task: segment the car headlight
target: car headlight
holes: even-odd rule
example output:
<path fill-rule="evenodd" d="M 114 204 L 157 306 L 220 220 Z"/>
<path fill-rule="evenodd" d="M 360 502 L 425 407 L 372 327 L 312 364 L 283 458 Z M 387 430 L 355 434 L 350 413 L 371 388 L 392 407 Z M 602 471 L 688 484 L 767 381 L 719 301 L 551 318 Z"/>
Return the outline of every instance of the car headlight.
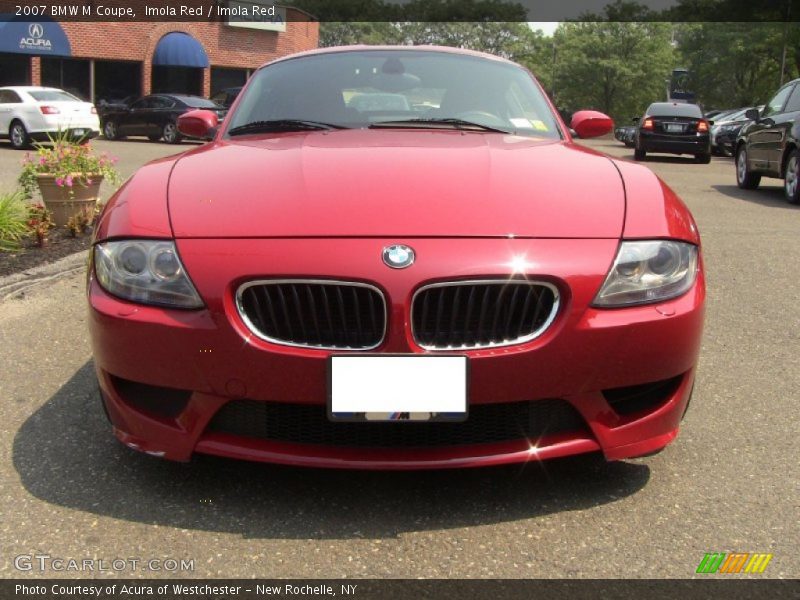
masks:
<path fill-rule="evenodd" d="M 94 264 L 98 282 L 108 292 L 124 299 L 139 303 L 179 308 L 201 308 L 203 303 L 181 264 L 174 243 L 170 241 L 144 240 L 129 240 L 125 241 L 113 241 L 97 244 L 94 249 Z"/>
<path fill-rule="evenodd" d="M 658 302 L 678 297 L 690 289 L 695 282 L 698 263 L 698 248 L 691 243 L 663 240 L 654 241 L 625 241 L 621 243 L 615 260 L 600 290 L 594 300 L 593 305 L 602 307 L 625 306 Z"/>

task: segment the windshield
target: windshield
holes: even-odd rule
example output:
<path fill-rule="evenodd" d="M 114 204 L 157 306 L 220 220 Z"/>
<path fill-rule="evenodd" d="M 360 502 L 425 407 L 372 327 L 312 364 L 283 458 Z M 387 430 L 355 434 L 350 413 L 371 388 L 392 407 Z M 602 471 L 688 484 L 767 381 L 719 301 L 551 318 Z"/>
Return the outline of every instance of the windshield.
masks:
<path fill-rule="evenodd" d="M 361 128 L 383 124 L 381 128 L 394 125 L 430 126 L 457 127 L 466 122 L 524 135 L 557 139 L 561 137 L 554 117 L 542 93 L 528 72 L 516 65 L 484 58 L 441 52 L 406 50 L 367 50 L 340 52 L 308 56 L 279 62 L 256 71 L 230 123 L 229 131 L 251 124 L 296 120 L 328 124 L 336 127 Z"/>

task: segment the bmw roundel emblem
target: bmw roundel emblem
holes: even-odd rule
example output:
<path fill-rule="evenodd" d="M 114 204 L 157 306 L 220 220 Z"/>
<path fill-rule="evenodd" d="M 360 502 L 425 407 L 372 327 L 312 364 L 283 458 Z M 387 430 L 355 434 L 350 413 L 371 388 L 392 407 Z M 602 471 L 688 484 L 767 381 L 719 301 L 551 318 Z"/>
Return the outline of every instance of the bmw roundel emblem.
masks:
<path fill-rule="evenodd" d="M 415 253 L 413 249 L 405 245 L 399 244 L 386 247 L 383 250 L 382 257 L 385 264 L 391 268 L 400 269 L 409 267 L 414 263 L 415 257 Z"/>

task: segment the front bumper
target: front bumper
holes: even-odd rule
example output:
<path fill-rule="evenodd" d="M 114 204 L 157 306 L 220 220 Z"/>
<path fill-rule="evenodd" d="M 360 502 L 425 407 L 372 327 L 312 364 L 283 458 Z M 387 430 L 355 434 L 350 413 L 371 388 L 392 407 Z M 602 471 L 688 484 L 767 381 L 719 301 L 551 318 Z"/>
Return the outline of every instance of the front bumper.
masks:
<path fill-rule="evenodd" d="M 132 304 L 107 295 L 91 277 L 89 287 L 91 338 L 103 399 L 118 439 L 136 449 L 175 460 L 188 460 L 194 452 L 295 465 L 346 468 L 407 469 L 485 466 L 599 451 L 612 460 L 652 453 L 674 440 L 692 389 L 702 330 L 705 292 L 702 271 L 695 286 L 684 296 L 658 305 L 600 310 L 589 306 L 616 252 L 617 240 L 414 240 L 349 239 L 337 240 L 178 240 L 180 255 L 208 308 L 198 311 L 177 311 Z M 586 427 L 543 433 L 535 439 L 521 438 L 489 443 L 422 447 L 370 448 L 306 443 L 235 435 L 210 429 L 208 424 L 227 403 L 241 400 L 311 406 L 325 410 L 328 351 L 275 345 L 252 336 L 234 308 L 234 291 L 249 278 L 308 276 L 366 281 L 381 288 L 388 303 L 388 334 L 378 352 L 423 353 L 409 331 L 410 301 L 417 287 L 438 280 L 508 277 L 513 266 L 532 278 L 548 280 L 559 288 L 564 299 L 557 318 L 543 335 L 523 345 L 466 351 L 470 359 L 470 406 L 561 399 L 577 411 Z M 120 380 L 185 391 L 185 400 L 172 415 L 141 407 Z M 656 402 L 633 412 L 617 412 L 609 398 L 609 390 L 668 380 L 673 383 Z M 381 249 L 390 242 L 412 245 L 419 261 L 406 270 L 388 270 L 380 261 Z"/>

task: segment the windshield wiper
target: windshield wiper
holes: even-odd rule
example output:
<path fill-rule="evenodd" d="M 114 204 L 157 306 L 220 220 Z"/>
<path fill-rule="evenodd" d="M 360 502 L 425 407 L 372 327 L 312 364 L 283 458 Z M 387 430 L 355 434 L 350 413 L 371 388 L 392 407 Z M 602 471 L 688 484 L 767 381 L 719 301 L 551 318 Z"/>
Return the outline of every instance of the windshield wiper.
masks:
<path fill-rule="evenodd" d="M 456 118 L 417 118 L 405 120 L 384 121 L 373 123 L 368 127 L 373 128 L 415 127 L 425 127 L 429 125 L 434 127 L 445 126 L 451 126 L 457 129 L 472 129 L 489 132 L 504 133 L 506 134 L 513 133 L 512 131 L 486 125 Z"/>
<path fill-rule="evenodd" d="M 240 135 L 252 133 L 302 131 L 309 130 L 309 131 L 322 130 L 345 129 L 343 126 L 334 124 L 309 120 L 291 119 L 278 119 L 276 120 L 268 120 L 256 121 L 235 127 L 228 131 L 228 135 Z"/>

